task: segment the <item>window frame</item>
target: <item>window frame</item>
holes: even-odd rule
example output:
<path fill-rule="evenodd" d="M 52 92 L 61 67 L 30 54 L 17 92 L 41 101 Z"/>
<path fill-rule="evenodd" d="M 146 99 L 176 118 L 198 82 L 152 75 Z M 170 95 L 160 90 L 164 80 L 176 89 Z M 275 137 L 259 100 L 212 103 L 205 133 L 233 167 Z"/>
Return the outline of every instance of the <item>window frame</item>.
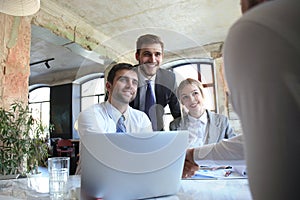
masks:
<path fill-rule="evenodd" d="M 214 102 L 214 109 L 210 111 L 217 113 L 219 112 L 218 105 L 217 87 L 217 83 L 215 64 L 213 59 L 205 58 L 194 58 L 192 59 L 181 59 L 173 61 L 171 61 L 167 63 L 162 65 L 162 68 L 174 72 L 174 68 L 175 69 L 182 66 L 188 65 L 197 64 L 198 80 L 202 82 L 201 67 L 201 65 L 209 65 L 211 66 L 212 76 L 212 80 L 213 82 L 208 84 L 204 83 L 203 82 L 203 87 L 206 88 L 211 87 L 213 88 L 214 96 L 213 100 Z M 179 85 L 180 81 L 179 83 L 177 76 L 176 78 L 177 82 L 177 85 Z"/>
<path fill-rule="evenodd" d="M 218 105 L 217 84 L 216 72 L 215 63 L 213 59 L 207 58 L 194 58 L 190 59 L 182 59 L 171 61 L 168 62 L 162 65 L 161 68 L 174 72 L 174 69 L 184 66 L 189 65 L 195 64 L 197 65 L 197 69 L 198 75 L 197 74 L 198 80 L 202 82 L 201 67 L 201 65 L 209 65 L 211 66 L 212 78 L 212 83 L 204 84 L 203 85 L 204 88 L 212 87 L 212 88 L 214 95 L 213 99 L 214 107 L 215 108 L 210 111 L 217 113 L 219 112 Z M 168 121 L 172 121 L 171 118 L 173 119 L 170 112 L 168 105 L 166 108 L 165 106 L 165 130 L 169 129 L 167 120 Z M 178 86 L 180 82 L 178 78 L 175 73 L 177 84 Z M 189 77 L 184 77 L 187 78 Z"/>
<path fill-rule="evenodd" d="M 101 101 L 101 97 L 105 97 L 105 77 L 103 73 L 99 74 L 89 75 L 84 77 L 79 81 L 78 79 L 76 83 L 78 83 L 80 86 L 80 90 L 79 95 L 80 93 L 80 112 L 86 108 L 90 106 L 94 104 L 94 103 L 90 105 L 85 107 L 85 108 L 82 108 L 82 100 L 85 98 L 96 97 L 97 99 L 97 103 L 100 103 L 104 101 Z M 104 93 L 99 93 L 87 95 L 82 95 L 83 89 L 83 85 L 88 83 L 88 82 L 96 80 L 96 79 L 100 79 L 100 81 L 104 81 L 104 87 L 103 89 Z"/>
<path fill-rule="evenodd" d="M 50 88 L 52 88 L 48 85 L 44 85 L 40 84 L 42 85 L 37 85 L 30 87 L 29 86 L 28 99 L 28 105 L 29 109 L 33 112 L 33 116 L 34 114 L 33 110 L 32 105 L 37 105 L 38 109 L 38 113 L 37 120 L 41 120 L 43 125 L 50 127 L 50 101 L 51 103 L 50 94 Z M 35 102 L 30 101 L 30 93 L 31 93 L 36 90 L 41 89 L 41 88 L 45 88 L 49 89 L 48 100 L 34 101 Z M 48 106 L 46 105 L 48 108 L 46 112 L 48 112 L 47 116 L 48 120 L 44 120 L 44 115 L 45 111 L 44 107 L 47 102 L 48 104 Z"/>

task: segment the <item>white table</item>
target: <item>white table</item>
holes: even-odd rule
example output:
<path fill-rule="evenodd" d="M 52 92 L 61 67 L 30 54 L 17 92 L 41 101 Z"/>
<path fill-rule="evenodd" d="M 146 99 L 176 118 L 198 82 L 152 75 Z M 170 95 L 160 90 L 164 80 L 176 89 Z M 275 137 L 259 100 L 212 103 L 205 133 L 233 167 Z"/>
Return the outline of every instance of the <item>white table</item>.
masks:
<path fill-rule="evenodd" d="M 181 187 L 177 195 L 161 198 L 156 198 L 156 200 L 199 200 L 197 199 L 206 200 L 217 200 L 221 199 L 224 200 L 228 199 L 235 200 L 247 200 L 252 199 L 249 188 L 248 181 L 247 179 L 225 179 L 220 180 L 181 180 Z M 31 199 L 48 200 L 50 199 L 49 195 L 46 190 L 45 185 L 47 188 L 47 177 L 41 177 L 36 179 L 39 187 L 38 190 L 41 192 L 37 192 L 28 187 L 28 179 L 20 179 L 0 180 L 0 200 L 12 200 Z M 79 199 L 80 185 L 80 176 L 70 176 L 68 185 L 70 193 L 70 200 L 74 200 Z"/>

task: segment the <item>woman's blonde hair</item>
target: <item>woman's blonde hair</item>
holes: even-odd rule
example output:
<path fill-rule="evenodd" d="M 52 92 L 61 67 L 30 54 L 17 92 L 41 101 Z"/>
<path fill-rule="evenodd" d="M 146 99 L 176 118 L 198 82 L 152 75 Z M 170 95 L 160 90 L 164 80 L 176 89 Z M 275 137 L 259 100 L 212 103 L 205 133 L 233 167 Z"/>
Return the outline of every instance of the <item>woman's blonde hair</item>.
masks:
<path fill-rule="evenodd" d="M 188 85 L 193 85 L 199 88 L 200 91 L 203 98 L 204 98 L 204 94 L 203 90 L 204 88 L 201 82 L 197 80 L 190 78 L 188 78 L 182 81 L 181 82 L 178 87 L 177 92 L 177 96 L 179 100 L 180 98 L 180 94 L 184 87 Z"/>

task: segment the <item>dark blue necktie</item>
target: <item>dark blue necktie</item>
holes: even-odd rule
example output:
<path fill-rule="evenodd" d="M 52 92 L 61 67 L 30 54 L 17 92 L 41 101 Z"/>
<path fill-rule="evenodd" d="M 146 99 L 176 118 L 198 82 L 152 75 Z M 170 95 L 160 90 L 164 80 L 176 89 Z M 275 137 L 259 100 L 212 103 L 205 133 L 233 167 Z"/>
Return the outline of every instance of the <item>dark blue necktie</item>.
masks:
<path fill-rule="evenodd" d="M 155 132 L 157 130 L 157 126 L 156 113 L 155 107 L 151 108 L 151 107 L 155 105 L 155 103 L 154 94 L 152 89 L 151 82 L 150 80 L 147 80 L 147 86 L 145 98 L 145 109 L 144 111 L 148 116 L 152 124 L 152 127 Z"/>
<path fill-rule="evenodd" d="M 116 127 L 117 132 L 126 132 L 126 128 L 124 122 L 125 118 L 124 115 L 121 115 L 121 116 L 118 121 Z"/>
<path fill-rule="evenodd" d="M 154 95 L 152 90 L 151 81 L 149 80 L 145 81 L 147 82 L 147 86 L 145 98 L 145 108 L 144 112 L 150 117 L 149 115 L 149 111 L 151 107 L 155 104 Z"/>

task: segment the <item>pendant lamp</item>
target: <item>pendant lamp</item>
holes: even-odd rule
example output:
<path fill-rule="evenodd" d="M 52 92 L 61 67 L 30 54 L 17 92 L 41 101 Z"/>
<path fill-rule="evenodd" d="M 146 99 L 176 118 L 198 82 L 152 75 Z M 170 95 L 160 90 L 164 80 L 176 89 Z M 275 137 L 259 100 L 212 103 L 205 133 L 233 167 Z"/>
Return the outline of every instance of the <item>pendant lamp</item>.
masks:
<path fill-rule="evenodd" d="M 3 13 L 14 16 L 26 16 L 35 14 L 40 8 L 40 0 L 0 0 L 0 12 Z"/>

